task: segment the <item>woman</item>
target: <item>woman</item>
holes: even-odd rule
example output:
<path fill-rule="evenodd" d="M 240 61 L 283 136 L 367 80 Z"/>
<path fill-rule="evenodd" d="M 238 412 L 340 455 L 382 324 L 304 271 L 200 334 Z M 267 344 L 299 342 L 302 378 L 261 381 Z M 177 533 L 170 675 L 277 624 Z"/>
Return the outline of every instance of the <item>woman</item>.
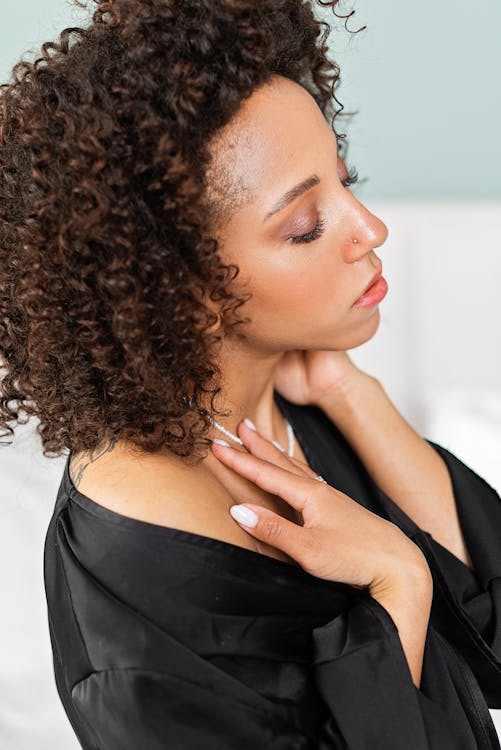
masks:
<path fill-rule="evenodd" d="M 84 750 L 190 749 L 449 750 L 500 747 L 487 706 L 501 707 L 501 504 L 494 489 L 446 449 L 417 435 L 392 405 L 378 380 L 356 368 L 346 352 L 375 335 L 386 286 L 375 249 L 386 241 L 387 227 L 348 190 L 354 179 L 341 155 L 342 137 L 326 121 L 340 70 L 326 58 L 326 37 L 310 3 L 292 0 L 278 2 L 119 0 L 99 3 L 89 26 L 70 47 L 70 28 L 64 31 L 52 57 L 44 44 L 44 66 L 24 64 L 22 76 L 2 96 L 2 288 L 3 426 L 19 416 L 8 404 L 13 399 L 41 419 L 44 453 L 69 451 L 45 543 L 44 572 L 56 684 L 69 719 Z"/>

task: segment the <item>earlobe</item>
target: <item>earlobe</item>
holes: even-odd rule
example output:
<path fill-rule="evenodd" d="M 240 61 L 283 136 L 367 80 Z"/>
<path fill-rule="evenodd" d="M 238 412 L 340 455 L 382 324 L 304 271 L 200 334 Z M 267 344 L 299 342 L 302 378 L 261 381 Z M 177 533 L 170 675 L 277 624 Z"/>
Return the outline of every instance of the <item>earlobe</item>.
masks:
<path fill-rule="evenodd" d="M 209 327 L 204 329 L 204 333 L 214 333 L 221 327 L 222 319 L 218 304 L 209 298 L 211 297 L 203 290 L 199 287 L 196 287 L 194 291 L 194 295 L 198 302 L 202 304 L 216 316 L 216 320 Z M 203 322 L 201 321 L 195 325 L 198 328 L 202 328 Z M 203 314 L 203 321 L 207 324 L 207 316 Z"/>
<path fill-rule="evenodd" d="M 218 317 L 213 324 L 207 327 L 206 326 L 206 321 L 205 324 L 201 321 L 195 324 L 197 329 L 199 330 L 203 328 L 203 334 L 211 334 L 217 332 L 221 326 L 222 322 L 221 315 L 217 312 L 214 314 Z"/>
<path fill-rule="evenodd" d="M 215 333 L 221 327 L 222 319 L 220 314 L 219 311 L 215 311 L 215 313 L 217 317 L 217 319 L 214 324 L 209 327 L 209 328 L 205 329 L 205 333 Z"/>

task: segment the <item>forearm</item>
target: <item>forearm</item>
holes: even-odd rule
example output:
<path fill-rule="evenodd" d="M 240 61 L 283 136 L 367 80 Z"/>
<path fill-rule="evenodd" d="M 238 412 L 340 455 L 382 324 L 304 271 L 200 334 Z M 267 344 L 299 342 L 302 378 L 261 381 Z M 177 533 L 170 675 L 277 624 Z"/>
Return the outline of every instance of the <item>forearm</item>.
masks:
<path fill-rule="evenodd" d="M 342 391 L 317 403 L 341 431 L 353 448 L 376 484 L 419 526 L 471 568 L 473 564 L 467 548 L 461 528 L 449 472 L 443 460 L 437 453 L 409 424 L 398 411 L 389 398 L 380 381 L 362 372 L 360 377 Z"/>
<path fill-rule="evenodd" d="M 408 580 L 402 587 L 392 588 L 385 593 L 376 593 L 375 597 L 378 601 L 389 613 L 397 629 L 413 682 L 418 689 L 420 685 L 426 637 L 431 609 L 433 589 L 433 581 L 428 568 L 428 575 L 421 576 L 416 580 Z"/>
<path fill-rule="evenodd" d="M 398 630 L 399 636 L 413 682 L 416 687 L 420 687 L 426 637 L 428 626 L 431 605 L 426 611 L 426 618 L 422 611 L 417 618 L 415 610 L 410 607 L 404 607 L 395 614 L 390 613 Z"/>

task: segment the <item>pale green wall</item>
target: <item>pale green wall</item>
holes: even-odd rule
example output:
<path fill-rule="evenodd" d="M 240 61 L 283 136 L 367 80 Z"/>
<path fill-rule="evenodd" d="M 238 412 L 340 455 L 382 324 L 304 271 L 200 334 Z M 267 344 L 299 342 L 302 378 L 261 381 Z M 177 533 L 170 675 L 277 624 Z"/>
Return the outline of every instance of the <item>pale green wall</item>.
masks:
<path fill-rule="evenodd" d="M 335 29 L 331 37 L 331 55 L 340 63 L 342 80 L 337 96 L 348 110 L 359 110 L 351 124 L 346 124 L 350 145 L 347 164 L 358 167 L 360 176 L 371 179 L 356 192 L 361 198 L 426 200 L 447 199 L 489 200 L 501 198 L 501 101 L 499 79 L 501 72 L 501 0 L 486 0 L 476 5 L 465 0 L 444 0 L 431 4 L 392 1 L 355 0 L 350 4 L 343 2 L 336 12 L 346 14 L 353 8 L 356 12 L 346 23 L 352 31 L 366 24 L 367 28 L 356 36 L 344 31 L 342 21 L 330 15 Z M 1 13 L 0 40 L 0 77 L 4 82 L 12 65 L 21 54 L 43 41 L 54 38 L 64 26 L 77 25 L 86 18 L 87 11 L 76 9 L 65 0 L 18 0 L 17 4 L 6 4 Z"/>
<path fill-rule="evenodd" d="M 352 161 L 362 176 L 371 178 L 358 194 L 375 199 L 446 199 L 485 200 L 501 198 L 501 1 L 485 0 L 478 4 L 461 0 L 442 0 L 434 3 L 357 0 L 337 11 L 344 14 L 356 9 L 346 25 L 353 31 L 367 24 L 366 30 L 351 35 L 343 29 L 342 21 L 324 13 L 327 20 L 333 19 L 335 31 L 331 35 L 331 55 L 341 67 L 341 84 L 337 96 L 348 110 L 359 110 L 347 132 L 350 139 L 348 165 Z"/>

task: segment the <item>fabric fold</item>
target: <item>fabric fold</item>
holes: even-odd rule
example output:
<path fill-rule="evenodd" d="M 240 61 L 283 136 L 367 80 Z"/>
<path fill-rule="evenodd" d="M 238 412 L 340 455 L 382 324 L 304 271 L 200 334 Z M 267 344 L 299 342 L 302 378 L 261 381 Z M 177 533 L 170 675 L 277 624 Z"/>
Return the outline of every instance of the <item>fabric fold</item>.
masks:
<path fill-rule="evenodd" d="M 426 440 L 444 460 L 450 475 L 460 523 L 474 566 L 473 571 L 461 560 L 437 541 L 430 533 L 414 524 L 389 497 L 378 488 L 379 497 L 390 519 L 401 526 L 424 553 L 434 579 L 434 597 L 430 622 L 454 647 L 468 663 L 476 677 L 490 708 L 501 708 L 501 500 L 498 494 L 487 482 L 447 449 L 431 441 Z"/>
<path fill-rule="evenodd" d="M 278 712 L 261 712 L 257 705 L 242 702 L 224 688 L 220 689 L 216 681 L 211 688 L 197 682 L 192 682 L 173 674 L 150 670 L 128 668 L 94 672 L 76 685 L 72 691 L 72 698 L 82 718 L 92 727 L 97 747 L 103 750 L 164 750 L 168 747 L 183 750 L 233 750 L 237 747 L 242 750 L 256 750 L 267 747 L 277 750 L 313 750 L 312 740 L 280 719 Z"/>
<path fill-rule="evenodd" d="M 392 520 L 422 548 L 434 577 L 434 599 L 426 639 L 420 689 L 414 686 L 396 625 L 387 610 L 367 593 L 345 584 L 316 578 L 299 567 L 211 537 L 136 520 L 107 509 L 79 492 L 72 484 L 66 464 L 44 543 L 44 575 L 56 685 L 66 712 L 83 750 L 158 750 L 170 747 L 182 750 L 260 750 L 264 747 L 282 750 L 501 750 L 487 705 L 500 706 L 499 499 L 492 489 L 451 454 L 443 454 L 453 477 L 455 494 L 477 572 L 471 571 L 408 518 L 373 482 L 334 424 L 317 408 L 296 406 L 276 397 L 291 425 L 311 466 L 331 484 L 374 512 Z"/>
<path fill-rule="evenodd" d="M 389 750 L 400 750 L 405 747 L 415 750 L 471 750 L 498 746 L 497 734 L 473 674 L 454 652 L 433 629 L 429 628 L 426 639 L 422 677 L 420 689 L 414 685 L 395 623 L 384 607 L 371 597 L 367 596 L 331 622 L 313 631 L 315 674 L 318 687 L 350 750 L 369 750 L 374 747 Z M 447 674 L 448 680 L 438 679 L 433 669 L 442 675 Z M 364 719 L 359 720 L 361 709 Z"/>
<path fill-rule="evenodd" d="M 429 750 L 436 745 L 430 745 L 426 736 L 421 710 L 395 624 L 384 608 L 372 599 L 376 606 L 364 599 L 327 624 L 313 630 L 315 675 L 317 685 L 350 750 L 368 750 L 377 746 L 389 750 L 401 750 L 405 747 L 417 750 Z M 454 747 L 450 744 L 443 746 L 442 750 Z"/>

